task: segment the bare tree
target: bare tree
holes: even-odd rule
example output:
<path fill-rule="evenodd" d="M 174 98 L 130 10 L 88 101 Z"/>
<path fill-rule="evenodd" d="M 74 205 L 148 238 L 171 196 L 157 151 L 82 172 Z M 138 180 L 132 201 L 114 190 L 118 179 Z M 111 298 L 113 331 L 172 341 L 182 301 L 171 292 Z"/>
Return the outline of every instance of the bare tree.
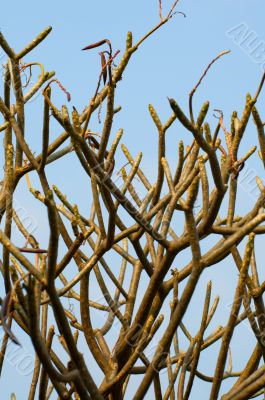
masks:
<path fill-rule="evenodd" d="M 107 38 L 86 46 L 85 51 L 100 47 L 101 69 L 91 100 L 80 114 L 75 107 L 70 115 L 66 104 L 59 109 L 56 105 L 56 83 L 70 101 L 70 95 L 58 80 L 39 63 L 22 63 L 22 59 L 44 40 L 52 28 L 47 28 L 20 52 L 16 53 L 0 33 L 0 44 L 8 57 L 4 78 L 4 96 L 0 100 L 0 110 L 3 120 L 0 130 L 4 132 L 4 172 L 0 200 L 2 223 L 0 238 L 3 250 L 1 268 L 5 289 L 2 301 L 1 320 L 4 331 L 0 359 L 0 372 L 3 368 L 7 346 L 10 341 L 19 346 L 24 337 L 14 333 L 14 323 L 31 338 L 36 353 L 35 364 L 28 399 L 49 399 L 55 391 L 60 399 L 142 399 L 151 393 L 151 399 L 188 400 L 197 380 L 207 381 L 211 386 L 210 400 L 218 399 L 222 381 L 228 378 L 231 382 L 230 389 L 221 399 L 246 399 L 264 392 L 265 327 L 263 294 L 265 283 L 260 283 L 255 257 L 255 236 L 265 234 L 265 188 L 260 178 L 256 180 L 261 194 L 245 216 L 235 216 L 239 176 L 245 163 L 256 151 L 255 146 L 239 159 L 239 146 L 252 116 L 257 130 L 260 157 L 265 167 L 265 144 L 264 125 L 256 108 L 256 104 L 265 79 L 264 75 L 254 95 L 247 94 L 242 116 L 233 111 L 229 130 L 225 125 L 223 112 L 215 109 L 216 123 L 214 127 L 206 122 L 210 102 L 205 101 L 196 117 L 193 108 L 193 97 L 212 64 L 228 52 L 222 52 L 210 63 L 189 95 L 189 115 L 185 114 L 174 99 L 169 99 L 169 118 L 163 123 L 153 106 L 148 106 L 158 137 L 157 162 L 157 180 L 152 184 L 140 166 L 142 153 L 134 157 L 124 145 L 119 146 L 123 131 L 113 132 L 113 120 L 121 108 L 115 105 L 116 88 L 132 56 L 148 37 L 171 19 L 176 12 L 177 0 L 165 17 L 161 1 L 159 1 L 160 23 L 134 44 L 130 31 L 127 36 L 126 47 L 117 66 L 113 64 L 118 53 Z M 184 318 L 204 269 L 216 266 L 231 254 L 239 274 L 229 317 L 224 327 L 212 328 L 212 319 L 218 306 L 219 298 L 211 299 L 212 283 L 207 284 L 200 322 L 196 332 L 191 333 L 184 323 Z M 45 167 L 70 153 L 77 157 L 86 176 L 89 187 L 90 215 L 81 215 L 76 197 L 74 205 L 47 177 Z M 13 200 L 17 185 L 25 175 L 29 190 L 46 210 L 49 227 L 49 245 L 47 250 L 25 226 L 14 209 Z M 39 91 L 43 96 L 42 152 L 38 155 L 33 153 L 25 131 L 25 105 Z M 248 361 L 239 372 L 234 372 L 230 344 L 234 331 L 247 320 L 257 342 Z M 190 133 L 191 143 L 186 147 L 179 141 L 177 166 L 169 166 L 166 155 L 166 132 L 177 121 Z M 211 377 L 199 371 L 200 354 L 217 343 L 216 365 Z M 119 171 L 124 183 L 118 187 L 112 176 L 120 147 L 128 162 Z M 11 237 L 15 225 L 27 241 L 24 247 L 16 246 Z M 176 257 L 187 249 L 191 249 L 187 264 L 177 269 L 174 264 Z M 50 141 L 50 122 L 53 118 L 64 131 L 55 139 Z M 103 121 L 101 134 L 91 131 L 89 122 L 99 114 Z M 39 80 L 29 89 L 31 69 L 37 67 L 41 70 Z M 32 170 L 37 173 L 42 191 L 32 188 L 30 177 Z M 101 299 L 92 299 L 91 285 L 97 285 L 102 294 Z M 205 253 L 201 249 L 201 242 L 204 238 L 214 244 Z M 129 381 L 136 382 L 137 387 L 132 396 L 128 392 Z M 61 242 L 68 248 L 62 258 L 57 255 Z M 181 233 L 177 235 L 173 221 L 176 217 L 181 223 Z M 179 333 L 184 334 L 189 344 L 185 348 Z M 68 306 L 69 297 L 75 304 L 75 313 Z M 80 348 L 81 335 L 88 346 Z M 31 262 L 30 253 L 35 254 L 35 264 Z M 99 368 L 91 367 L 92 358 Z M 56 332 L 59 336 L 59 343 L 54 340 Z M 150 357 L 149 348 L 155 349 Z M 24 84 L 23 74 L 28 74 Z M 137 189 L 140 183 L 142 195 Z"/>

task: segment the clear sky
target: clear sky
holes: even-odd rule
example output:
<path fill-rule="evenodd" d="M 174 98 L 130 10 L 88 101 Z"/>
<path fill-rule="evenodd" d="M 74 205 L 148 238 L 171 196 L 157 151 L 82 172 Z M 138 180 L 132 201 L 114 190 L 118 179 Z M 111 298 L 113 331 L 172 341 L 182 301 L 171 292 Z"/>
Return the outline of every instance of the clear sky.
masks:
<path fill-rule="evenodd" d="M 151 179 L 155 179 L 156 132 L 148 112 L 148 104 L 152 103 L 164 121 L 171 113 L 166 96 L 175 98 L 186 111 L 188 107 L 188 95 L 210 61 L 222 51 L 230 49 L 231 53 L 217 62 L 210 71 L 195 96 L 195 105 L 198 109 L 206 99 L 210 101 L 210 116 L 214 109 L 223 109 L 227 124 L 233 110 L 242 111 L 247 91 L 254 93 L 260 80 L 265 64 L 265 36 L 264 25 L 265 5 L 264 0 L 224 0 L 220 1 L 206 0 L 179 0 L 178 10 L 186 13 L 186 18 L 176 14 L 169 23 L 147 40 L 134 55 L 117 89 L 117 105 L 122 105 L 122 110 L 116 118 L 113 135 L 121 126 L 124 130 L 123 141 L 135 156 L 141 150 L 144 154 L 142 167 Z M 79 0 L 64 2 L 47 0 L 43 2 L 27 0 L 2 3 L 0 28 L 11 46 L 17 51 L 22 48 L 47 26 L 51 25 L 53 29 L 48 37 L 24 62 L 41 61 L 48 71 L 55 70 L 57 77 L 72 95 L 71 103 L 80 111 L 86 106 L 94 90 L 100 68 L 98 49 L 83 53 L 80 48 L 107 37 L 111 42 L 114 50 L 123 50 L 127 31 L 131 30 L 136 41 L 159 22 L 157 0 L 112 1 L 88 1 Z M 17 399 L 26 400 L 26 385 L 29 379 L 22 376 L 11 363 L 5 365 L 3 377 L 0 381 L 0 399 L 8 399 L 12 391 L 19 393 Z M 70 195 L 81 189 L 76 174 L 78 164 L 70 158 L 72 163 L 65 174 L 66 163 L 59 163 L 59 171 L 53 167 L 49 168 L 50 179 Z M 225 323 L 227 315 L 227 304 L 232 301 L 233 293 L 229 290 L 237 277 L 236 272 L 227 283 L 227 273 L 218 269 L 213 294 L 220 293 L 223 298 L 218 316 Z M 46 216 L 39 213 L 37 202 L 30 203 L 31 196 L 20 185 L 16 199 L 36 222 L 38 237 L 47 240 L 44 221 Z M 35 151 L 40 150 L 41 136 L 41 98 L 30 105 L 36 112 L 30 114 L 26 133 Z M 187 132 L 184 136 L 178 125 L 169 131 L 167 139 L 169 145 L 167 155 L 170 163 L 174 163 L 177 153 L 177 143 L 181 137 L 188 145 L 191 138 Z M 254 190 L 251 182 L 242 180 L 241 185 L 242 202 L 239 210 L 245 211 L 253 202 Z M 236 350 L 235 369 L 244 358 L 244 344 L 251 340 L 251 334 L 246 327 L 244 334 L 236 338 L 235 346 Z M 246 133 L 242 148 L 242 153 L 257 142 L 254 128 L 250 128 Z M 250 161 L 247 167 L 262 177 L 261 163 Z M 212 359 L 208 356 L 201 362 L 205 373 L 211 373 Z M 259 98 L 259 108 L 265 121 L 264 105 L 265 90 Z M 198 387 L 203 398 L 207 398 L 209 387 L 206 383 Z M 59 106 L 65 102 L 64 96 L 54 86 Z M 207 272 L 198 291 L 203 294 L 206 280 L 213 277 Z M 25 339 L 25 348 L 32 354 L 31 343 Z M 170 9 L 171 1 L 163 1 L 165 10 Z M 94 120 L 94 129 L 99 131 L 102 127 Z M 196 392 L 191 396 L 191 400 L 200 398 Z M 54 127 L 54 137 L 61 131 Z M 1 64 L 6 60 L 0 52 Z M 0 95 L 4 91 L 1 84 Z M 190 327 L 194 323 L 191 317 Z"/>

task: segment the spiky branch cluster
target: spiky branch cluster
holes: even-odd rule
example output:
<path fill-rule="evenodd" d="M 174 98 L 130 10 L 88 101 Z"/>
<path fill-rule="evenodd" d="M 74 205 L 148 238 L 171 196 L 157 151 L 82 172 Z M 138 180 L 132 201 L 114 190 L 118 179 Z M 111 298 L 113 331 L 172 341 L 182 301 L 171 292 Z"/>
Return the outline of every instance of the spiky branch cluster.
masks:
<path fill-rule="evenodd" d="M 124 131 L 119 130 L 113 140 L 113 120 L 120 107 L 115 108 L 116 87 L 133 54 L 146 39 L 172 17 L 177 1 L 164 19 L 161 0 L 159 6 L 160 23 L 134 45 L 131 33 L 127 35 L 126 48 L 117 67 L 113 68 L 112 44 L 106 39 L 85 47 L 89 50 L 107 43 L 109 50 L 100 52 L 102 68 L 94 96 L 81 114 L 74 107 L 71 116 L 65 104 L 60 110 L 55 104 L 52 82 L 56 81 L 70 100 L 70 95 L 57 79 L 39 63 L 21 64 L 21 60 L 47 36 L 51 28 L 44 31 L 20 52 L 15 53 L 0 33 L 0 45 L 9 57 L 5 68 L 4 97 L 0 99 L 0 111 L 4 120 L 0 128 L 4 136 L 4 174 L 0 202 L 1 216 L 5 215 L 0 237 L 3 248 L 1 267 L 5 290 L 2 302 L 1 319 L 5 334 L 1 350 L 0 367 L 2 371 L 8 341 L 23 342 L 23 335 L 18 339 L 11 330 L 13 321 L 31 338 L 36 354 L 35 366 L 28 398 L 34 399 L 38 390 L 40 399 L 49 399 L 54 389 L 61 399 L 128 399 L 128 383 L 138 376 L 138 386 L 132 398 L 136 400 L 144 399 L 149 389 L 154 391 L 153 399 L 189 399 L 195 380 L 200 379 L 211 383 L 210 400 L 217 399 L 223 379 L 231 378 L 231 389 L 222 399 L 247 399 L 264 389 L 264 367 L 260 360 L 265 357 L 264 336 L 265 332 L 263 295 L 265 283 L 260 283 L 255 258 L 255 235 L 265 234 L 265 188 L 258 177 L 260 195 L 250 211 L 245 216 L 235 216 L 238 176 L 246 161 L 257 149 L 252 147 L 243 157 L 238 158 L 239 147 L 252 114 L 257 129 L 260 148 L 260 156 L 265 166 L 265 145 L 264 126 L 255 105 L 263 84 L 264 76 L 253 98 L 248 93 L 242 116 L 233 111 L 230 132 L 225 128 L 222 111 L 217 116 L 218 120 L 214 130 L 206 120 L 210 104 L 207 100 L 195 118 L 192 102 L 195 93 L 212 64 L 227 52 L 223 52 L 210 63 L 189 96 L 189 117 L 185 114 L 174 99 L 169 99 L 169 119 L 163 123 L 153 106 L 149 104 L 149 111 L 158 133 L 157 180 L 152 184 L 140 167 L 142 153 L 134 158 L 122 143 L 121 148 L 131 168 L 121 168 L 123 183 L 119 188 L 112 178 L 117 150 Z M 238 282 L 233 294 L 234 298 L 227 324 L 206 334 L 218 305 L 219 298 L 211 299 L 212 283 L 207 284 L 200 325 L 193 335 L 184 324 L 183 320 L 201 276 L 206 268 L 216 265 L 231 254 L 238 272 Z M 74 153 L 86 175 L 91 191 L 89 216 L 81 214 L 77 205 L 70 202 L 60 189 L 47 180 L 46 166 L 70 153 Z M 24 175 L 27 179 L 29 190 L 46 208 L 50 230 L 49 249 L 41 248 L 37 238 L 28 232 L 13 208 L 13 198 L 17 186 Z M 32 153 L 25 130 L 25 105 L 38 90 L 43 92 L 42 152 L 37 156 Z M 247 363 L 239 373 L 233 371 L 230 343 L 235 329 L 247 319 L 256 339 L 256 345 Z M 166 133 L 177 120 L 191 133 L 193 140 L 186 150 L 181 140 L 178 147 L 178 161 L 172 172 L 166 157 Z M 206 376 L 199 369 L 200 355 L 216 342 L 220 342 L 213 376 Z M 22 85 L 21 72 L 36 65 L 42 70 L 39 80 L 29 91 Z M 106 107 L 102 132 L 96 140 L 90 128 L 90 120 L 105 101 Z M 11 237 L 13 224 L 19 228 L 27 243 L 24 247 L 17 247 Z M 177 269 L 174 259 L 186 249 L 191 249 L 191 261 Z M 50 142 L 50 118 L 55 119 L 64 131 Z M 205 254 L 201 250 L 200 241 L 214 236 L 218 240 Z M 89 291 L 91 284 L 97 284 L 102 294 L 103 302 L 94 301 Z M 43 191 L 35 190 L 30 183 L 30 171 L 36 171 Z M 121 259 L 120 265 L 107 263 L 106 258 L 111 251 Z M 67 306 L 67 299 L 72 298 L 79 306 L 79 312 L 73 313 Z M 172 218 L 184 219 L 181 233 L 177 235 Z M 99 384 L 98 373 L 90 369 L 91 356 L 101 371 L 102 380 Z M 179 334 L 182 330 L 190 345 L 183 351 Z M 67 250 L 61 259 L 57 256 L 60 242 L 66 244 Z M 104 318 L 103 326 L 93 319 L 92 308 Z M 136 178 L 142 183 L 145 193 L 143 197 L 136 191 Z M 167 386 L 162 394 L 161 375 L 165 370 Z M 246 237 L 247 242 L 243 256 L 237 247 Z M 54 332 L 59 334 L 61 349 L 54 345 Z M 84 336 L 87 347 L 80 349 L 78 338 Z M 167 308 L 170 319 L 161 314 L 162 307 Z M 27 253 L 35 253 L 35 265 L 30 260 Z M 63 363 L 62 351 L 66 352 L 69 362 Z M 151 345 L 155 350 L 152 356 L 147 355 Z M 16 104 L 10 104 L 12 91 Z M 224 203 L 226 195 L 229 199 L 227 209 Z M 73 279 L 66 279 L 75 271 Z M 48 323 L 52 318 L 55 326 Z M 102 78 L 104 87 L 100 89 Z"/>

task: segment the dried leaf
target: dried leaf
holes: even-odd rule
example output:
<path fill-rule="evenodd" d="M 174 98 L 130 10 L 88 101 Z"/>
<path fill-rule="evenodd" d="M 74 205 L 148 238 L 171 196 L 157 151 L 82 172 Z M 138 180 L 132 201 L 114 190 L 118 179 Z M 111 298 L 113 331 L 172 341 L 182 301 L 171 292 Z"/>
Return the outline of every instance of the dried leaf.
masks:
<path fill-rule="evenodd" d="M 100 53 L 101 61 L 102 73 L 104 85 L 105 85 L 107 78 L 107 64 L 104 52 L 100 52 L 99 55 Z"/>
<path fill-rule="evenodd" d="M 87 50 L 98 47 L 110 41 L 106 40 L 108 39 L 104 39 L 98 42 L 96 42 L 81 49 L 83 50 Z"/>
<path fill-rule="evenodd" d="M 112 55 L 112 48 L 111 43 L 108 39 L 104 39 L 98 42 L 96 42 L 81 49 L 84 50 L 89 50 L 100 46 L 106 43 L 107 44 L 108 44 L 110 52 L 110 58 Z"/>
<path fill-rule="evenodd" d="M 20 342 L 12 332 L 6 323 L 6 319 L 8 318 L 10 312 L 10 308 L 12 299 L 11 293 L 12 295 L 12 291 L 9 291 L 6 295 L 2 302 L 1 313 L 1 318 L 2 326 L 5 332 L 15 344 L 21 346 Z"/>
<path fill-rule="evenodd" d="M 1 320 L 3 320 L 7 318 L 9 310 L 10 303 L 11 297 L 11 291 L 9 291 L 4 298 L 2 302 L 1 311 Z"/>

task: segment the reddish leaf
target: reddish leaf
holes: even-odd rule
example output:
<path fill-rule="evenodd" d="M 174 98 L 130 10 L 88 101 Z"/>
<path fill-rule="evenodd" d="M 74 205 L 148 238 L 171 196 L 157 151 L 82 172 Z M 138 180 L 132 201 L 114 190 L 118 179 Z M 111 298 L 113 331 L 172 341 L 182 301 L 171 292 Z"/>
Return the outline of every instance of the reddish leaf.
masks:
<path fill-rule="evenodd" d="M 6 323 L 6 319 L 8 318 L 10 310 L 10 306 L 12 298 L 11 293 L 11 291 L 9 291 L 6 295 L 2 302 L 1 311 L 0 316 L 1 314 L 1 320 L 3 329 L 13 342 L 18 345 L 21 346 L 20 342 L 12 332 Z"/>
<path fill-rule="evenodd" d="M 83 50 L 87 50 L 98 47 L 108 42 L 108 40 L 106 39 L 104 39 L 100 41 L 87 46 L 81 49 Z"/>
<path fill-rule="evenodd" d="M 104 52 L 100 52 L 101 59 L 102 73 L 104 85 L 105 85 L 107 78 L 107 64 Z"/>

